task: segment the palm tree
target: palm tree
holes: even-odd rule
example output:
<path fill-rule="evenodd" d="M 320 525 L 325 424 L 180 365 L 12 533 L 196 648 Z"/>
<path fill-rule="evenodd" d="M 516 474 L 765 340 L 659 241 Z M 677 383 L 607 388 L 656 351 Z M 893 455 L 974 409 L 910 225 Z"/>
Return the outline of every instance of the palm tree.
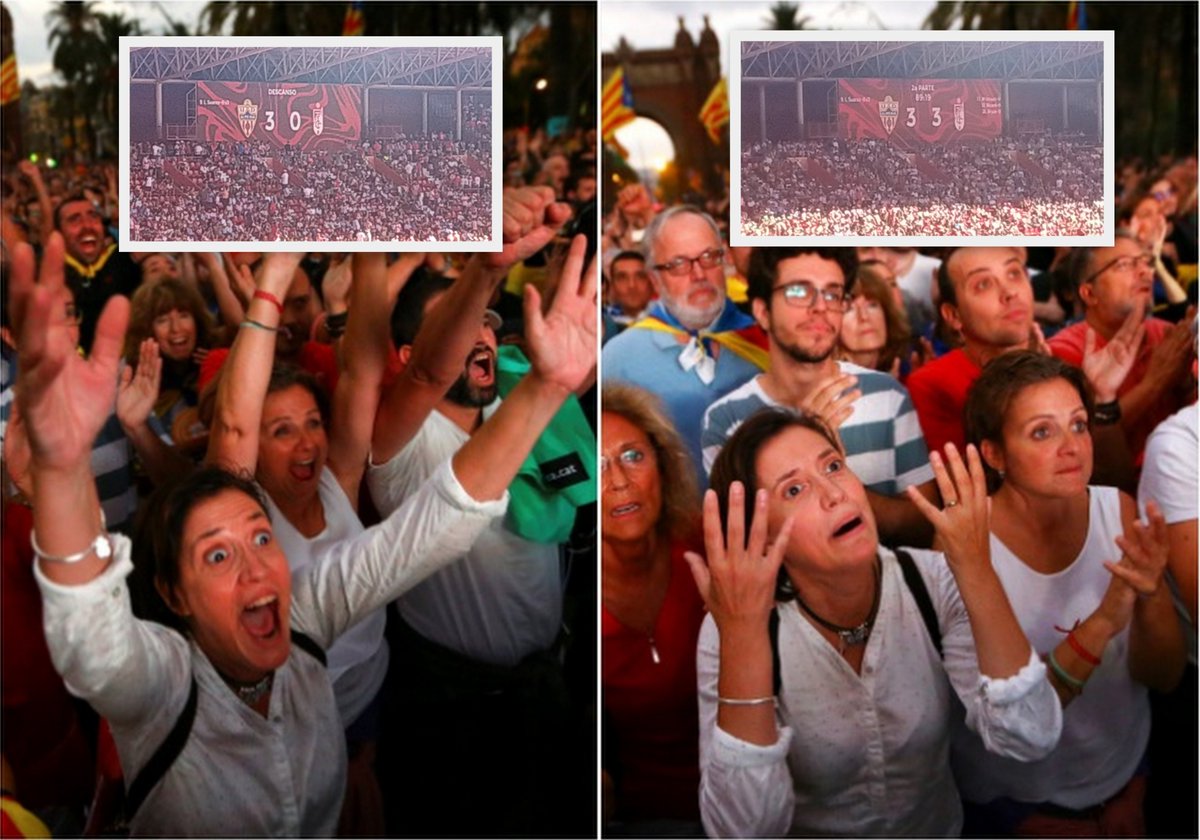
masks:
<path fill-rule="evenodd" d="M 91 77 L 88 81 L 89 100 L 101 103 L 100 113 L 103 118 L 104 136 L 112 139 L 111 145 L 115 154 L 117 131 L 117 118 L 118 92 L 120 83 L 118 62 L 120 37 L 142 34 L 140 22 L 126 18 L 122 12 L 107 13 L 101 12 L 96 15 L 97 29 L 97 50 L 90 67 Z"/>
<path fill-rule="evenodd" d="M 1117 157 L 1130 156 L 1156 157 L 1165 151 L 1183 155 L 1194 149 L 1197 132 L 1197 4 L 1152 4 L 1118 2 L 1087 4 L 1088 26 L 1096 30 L 1114 30 L 1115 51 L 1114 65 Z M 1066 27 L 1068 3 L 973 2 L 969 0 L 940 0 L 925 21 L 925 29 L 961 29 L 1054 30 Z"/>
<path fill-rule="evenodd" d="M 785 0 L 780 0 L 769 8 L 769 15 L 766 19 L 767 27 L 773 30 L 804 30 L 811 21 L 809 16 L 799 16 L 799 3 L 790 3 Z"/>
<path fill-rule="evenodd" d="M 88 80 L 89 62 L 95 58 L 98 40 L 95 8 L 96 3 L 91 0 L 61 0 L 52 6 L 46 18 L 49 29 L 48 44 L 53 50 L 52 61 L 55 68 L 66 81 L 65 95 L 69 117 L 70 133 L 73 148 L 78 151 L 82 145 L 81 138 L 87 145 L 92 146 L 90 108 L 84 108 L 85 133 L 82 139 L 76 130 L 77 92 L 82 92 Z"/>

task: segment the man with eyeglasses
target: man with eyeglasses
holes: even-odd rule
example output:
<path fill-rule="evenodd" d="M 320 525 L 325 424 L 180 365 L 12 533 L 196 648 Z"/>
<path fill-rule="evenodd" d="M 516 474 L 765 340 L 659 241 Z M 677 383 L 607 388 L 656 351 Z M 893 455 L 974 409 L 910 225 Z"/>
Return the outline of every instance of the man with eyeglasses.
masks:
<path fill-rule="evenodd" d="M 782 406 L 818 415 L 840 435 L 849 466 L 866 487 L 882 538 L 890 544 L 929 545 L 933 530 L 905 494 L 906 487 L 915 485 L 928 499 L 936 501 L 932 471 L 918 419 L 905 389 L 892 376 L 834 358 L 844 315 L 850 301 L 857 260 L 853 248 L 756 248 L 750 258 L 748 293 L 755 319 L 768 335 L 770 363 L 765 371 L 713 404 L 705 414 L 701 439 L 706 470 L 710 469 L 722 446 L 743 421 L 762 408 Z"/>
<path fill-rule="evenodd" d="M 604 380 L 623 380 L 658 394 L 690 452 L 699 479 L 704 480 L 700 438 L 702 415 L 708 406 L 767 366 L 766 338 L 753 319 L 741 312 L 725 295 L 725 251 L 717 225 L 709 215 L 689 205 L 679 205 L 656 216 L 647 227 L 643 241 L 651 281 L 658 296 L 644 316 L 606 344 L 601 355 Z"/>
<path fill-rule="evenodd" d="M 1118 230 L 1113 247 L 1076 248 L 1069 257 L 1066 269 L 1085 311 L 1084 320 L 1062 329 L 1048 343 L 1052 353 L 1072 365 L 1081 366 L 1089 332 L 1094 334 L 1095 350 L 1101 350 L 1118 335 L 1128 320 L 1140 322 L 1145 332 L 1134 364 L 1116 392 L 1119 422 L 1125 431 L 1131 452 L 1138 457 L 1152 428 L 1189 402 L 1192 395 L 1190 368 L 1193 357 L 1191 324 L 1194 312 L 1177 325 L 1149 316 L 1153 305 L 1154 260 L 1130 231 Z"/>

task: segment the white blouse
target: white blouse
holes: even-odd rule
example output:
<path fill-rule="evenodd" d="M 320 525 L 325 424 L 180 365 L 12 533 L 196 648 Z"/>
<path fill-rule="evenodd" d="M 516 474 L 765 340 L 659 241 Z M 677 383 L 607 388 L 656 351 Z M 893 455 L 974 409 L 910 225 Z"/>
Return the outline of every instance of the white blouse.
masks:
<path fill-rule="evenodd" d="M 1011 678 L 996 680 L 980 675 L 968 616 L 951 573 L 942 554 L 908 548 L 925 582 L 941 626 L 944 660 L 939 658 L 894 554 L 881 547 L 882 571 L 879 610 L 858 675 L 792 603 L 780 604 L 779 647 L 782 686 L 778 700 L 779 739 L 765 748 L 735 738 L 716 726 L 720 636 L 711 615 L 704 620 L 698 647 L 702 819 L 710 836 L 846 835 L 851 836 L 938 836 L 958 834 L 962 823 L 961 807 L 949 766 L 952 687 L 966 708 L 968 723 L 995 752 L 1028 761 L 1044 756 L 1056 745 L 1062 725 L 1061 707 L 1040 660 L 1033 653 L 1025 667 Z"/>

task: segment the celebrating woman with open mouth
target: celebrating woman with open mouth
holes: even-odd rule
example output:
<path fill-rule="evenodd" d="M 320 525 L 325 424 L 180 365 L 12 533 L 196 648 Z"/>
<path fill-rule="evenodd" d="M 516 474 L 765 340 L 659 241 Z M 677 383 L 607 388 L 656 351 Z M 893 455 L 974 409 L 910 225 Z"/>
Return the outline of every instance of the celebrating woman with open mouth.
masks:
<path fill-rule="evenodd" d="M 535 367 L 479 432 L 415 495 L 382 523 L 332 547 L 323 562 L 291 574 L 259 492 L 245 478 L 215 469 L 202 469 L 155 496 L 138 525 L 135 560 L 170 627 L 134 617 L 124 580 L 133 570 L 129 540 L 106 532 L 89 466 L 89 448 L 112 405 L 129 302 L 113 297 L 101 317 L 90 359 L 79 358 L 65 332 L 52 324 L 51 309 L 64 282 L 62 240 L 56 233 L 49 241 L 37 283 L 31 248 L 17 246 L 11 276 L 11 311 L 19 328 L 22 365 L 16 391 L 30 439 L 35 492 L 33 544 L 50 654 L 71 691 L 89 702 L 109 721 L 129 787 L 133 834 L 229 836 L 332 835 L 345 787 L 346 751 L 330 678 L 318 655 L 348 627 L 465 550 L 488 521 L 505 510 L 506 489 L 543 428 L 568 394 L 588 375 L 596 357 L 595 266 L 581 280 L 582 248 L 573 250 L 549 313 L 542 317 L 536 294 L 527 294 L 526 313 Z M 162 762 L 162 747 L 189 710 L 194 719 L 168 768 L 157 767 L 158 782 L 144 791 L 143 773 Z"/>

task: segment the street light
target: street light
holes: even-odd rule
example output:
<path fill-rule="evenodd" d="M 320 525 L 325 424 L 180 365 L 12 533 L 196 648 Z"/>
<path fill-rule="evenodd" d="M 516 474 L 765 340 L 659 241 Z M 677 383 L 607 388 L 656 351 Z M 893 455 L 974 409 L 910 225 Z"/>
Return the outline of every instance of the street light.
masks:
<path fill-rule="evenodd" d="M 544 77 L 536 80 L 534 86 L 536 91 L 544 91 L 548 86 L 548 80 Z"/>

